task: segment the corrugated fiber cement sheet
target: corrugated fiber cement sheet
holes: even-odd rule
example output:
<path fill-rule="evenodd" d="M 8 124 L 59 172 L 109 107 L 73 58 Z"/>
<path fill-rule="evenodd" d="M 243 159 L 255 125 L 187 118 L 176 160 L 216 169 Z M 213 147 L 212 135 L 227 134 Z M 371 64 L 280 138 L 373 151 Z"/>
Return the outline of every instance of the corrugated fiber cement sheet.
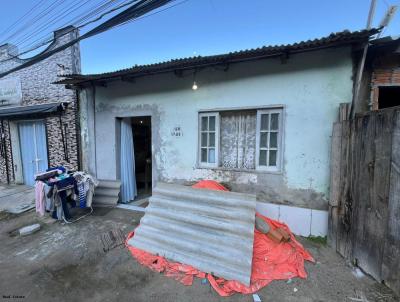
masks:
<path fill-rule="evenodd" d="M 255 195 L 202 189 L 195 189 L 187 186 L 172 184 L 159 183 L 154 190 L 148 206 L 139 226 L 135 231 L 135 236 L 128 241 L 130 245 L 154 254 L 162 255 L 170 260 L 190 265 L 202 271 L 230 280 L 236 280 L 248 286 L 250 282 L 253 247 L 256 199 Z"/>

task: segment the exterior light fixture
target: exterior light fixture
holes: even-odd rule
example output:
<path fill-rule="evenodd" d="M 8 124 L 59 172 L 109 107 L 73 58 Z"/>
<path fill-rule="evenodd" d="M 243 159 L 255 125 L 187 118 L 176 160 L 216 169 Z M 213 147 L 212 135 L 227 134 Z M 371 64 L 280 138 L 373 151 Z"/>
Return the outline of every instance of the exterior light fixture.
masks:
<path fill-rule="evenodd" d="M 195 69 L 193 73 L 193 81 L 192 90 L 195 91 L 198 89 L 198 86 L 196 82 L 196 76 L 197 70 Z"/>

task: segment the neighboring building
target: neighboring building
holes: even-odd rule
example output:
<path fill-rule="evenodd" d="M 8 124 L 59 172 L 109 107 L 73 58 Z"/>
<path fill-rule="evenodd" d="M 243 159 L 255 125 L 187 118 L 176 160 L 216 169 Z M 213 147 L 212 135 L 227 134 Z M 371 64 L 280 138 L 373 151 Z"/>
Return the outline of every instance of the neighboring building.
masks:
<path fill-rule="evenodd" d="M 1 136 L 0 147 L 0 182 L 34 185 L 34 174 L 44 170 L 51 166 L 63 165 L 73 170 L 78 169 L 78 139 L 77 96 L 76 91 L 66 89 L 62 86 L 53 84 L 57 80 L 57 76 L 68 73 L 80 73 L 80 61 L 79 44 L 69 48 L 31 66 L 12 73 L 5 77 L 0 79 L 0 132 Z M 8 44 L 0 46 L 0 73 L 22 64 L 35 58 L 21 59 L 16 56 L 17 50 L 15 46 Z M 74 27 L 67 27 L 54 32 L 54 39 L 44 51 L 49 51 L 77 37 L 78 33 Z"/>
<path fill-rule="evenodd" d="M 400 106 L 400 38 L 385 37 L 371 41 L 371 45 L 368 50 L 368 54 L 367 58 L 364 79 L 365 77 L 367 83 L 364 87 L 364 99 L 360 99 L 362 105 L 359 107 L 369 110 L 375 110 L 398 106 Z"/>
<path fill-rule="evenodd" d="M 344 31 L 319 39 L 281 46 L 272 46 L 215 56 L 186 58 L 96 75 L 69 75 L 59 83 L 80 90 L 81 128 L 83 168 L 101 179 L 115 180 L 120 178 L 123 185 L 133 185 L 124 179 L 129 162 L 125 160 L 123 151 L 129 143 L 124 132 L 128 122 L 133 134 L 136 178 L 139 188 L 149 174 L 150 164 L 153 187 L 157 181 L 181 183 L 189 183 L 204 179 L 212 179 L 222 182 L 234 191 L 256 193 L 258 201 L 258 210 L 288 223 L 296 233 L 304 235 L 326 235 L 332 125 L 337 120 L 339 104 L 352 102 L 354 70 L 353 65 L 354 55 L 376 30 L 355 32 Z"/>

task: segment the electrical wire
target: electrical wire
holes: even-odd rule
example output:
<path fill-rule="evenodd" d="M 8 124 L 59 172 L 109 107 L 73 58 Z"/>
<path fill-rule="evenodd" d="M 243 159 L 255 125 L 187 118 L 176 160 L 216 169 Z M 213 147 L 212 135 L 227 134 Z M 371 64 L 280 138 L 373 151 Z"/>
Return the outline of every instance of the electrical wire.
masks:
<path fill-rule="evenodd" d="M 72 2 L 71 6 L 60 12 L 54 16 L 49 20 L 45 24 L 39 25 L 39 27 L 32 32 L 26 34 L 18 39 L 15 40 L 14 45 L 18 46 L 22 44 L 32 38 L 33 36 L 38 34 L 46 30 L 53 25 L 54 22 L 62 18 L 68 14 L 72 11 L 76 9 L 78 9 L 86 4 L 92 0 L 87 0 L 82 3 L 81 2 L 83 1 L 79 0 L 75 0 L 75 2 Z"/>
<path fill-rule="evenodd" d="M 26 45 L 23 49 L 21 49 L 17 55 L 7 59 L 0 61 L 0 63 L 7 60 L 26 54 L 42 47 L 50 43 L 54 39 L 53 34 L 49 35 L 46 35 L 39 38 Z M 64 24 L 59 28 L 63 28 L 64 27 L 68 24 L 72 24 L 77 23 L 76 21 L 80 22 L 85 19 L 89 16 L 98 14 L 102 12 L 106 9 L 108 8 L 108 6 L 104 6 L 99 9 L 92 10 L 96 6 L 92 6 L 91 8 L 78 16 L 72 20 L 71 19 L 72 22 L 70 23 L 70 21 Z M 112 3 L 113 4 L 118 2 L 118 0 L 107 0 L 101 3 L 108 2 L 104 4 L 108 4 Z M 86 26 L 86 24 L 82 24 L 79 28 Z M 66 34 L 75 30 L 75 28 L 70 31 L 64 34 Z M 127 0 L 123 1 L 127 3 Z M 80 19 L 77 18 L 79 17 Z"/>
<path fill-rule="evenodd" d="M 21 33 L 28 29 L 32 25 L 36 23 L 44 17 L 56 9 L 58 4 L 62 2 L 64 0 L 55 0 L 43 11 L 34 17 L 30 21 L 29 19 L 18 28 L 17 27 L 16 31 L 11 34 L 1 41 L 0 44 L 3 44 L 5 40 L 6 41 L 10 41 Z"/>
<path fill-rule="evenodd" d="M 80 15 L 75 17 L 62 25 L 58 28 L 63 28 L 68 25 L 75 25 L 75 26 L 84 20 L 89 18 L 91 16 L 96 16 L 96 14 L 99 14 L 108 8 L 109 8 L 110 4 L 114 4 L 118 2 L 118 0 L 107 0 L 102 2 L 100 6 L 96 10 L 96 6 L 91 7 L 86 11 Z M 25 54 L 41 47 L 49 43 L 53 40 L 53 34 L 47 34 L 42 36 L 38 39 L 33 40 L 28 44 L 20 51 L 19 55 Z M 45 28 L 43 28 L 39 31 L 34 33 L 38 34 L 51 27 L 51 24 Z M 30 37 L 16 45 L 18 46 L 25 42 L 29 41 L 32 38 Z M 83 25 L 78 27 L 80 28 L 88 24 Z M 72 31 L 76 29 L 72 29 Z M 120 9 L 121 7 L 117 8 Z"/>
<path fill-rule="evenodd" d="M 100 7 L 88 14 L 82 14 L 78 16 L 80 17 L 79 19 L 75 19 L 66 23 L 70 24 L 79 25 L 85 22 L 91 18 L 103 12 L 107 9 L 109 9 L 112 5 L 117 4 L 121 0 L 109 0 L 109 1 L 102 5 Z M 126 2 L 129 0 L 125 0 L 121 2 Z"/>
<path fill-rule="evenodd" d="M 25 44 L 33 39 L 37 35 L 45 31 L 50 28 L 56 29 L 54 27 L 62 21 L 65 17 L 69 15 L 75 11 L 78 11 L 92 0 L 87 0 L 84 2 L 78 0 L 69 4 L 66 0 L 63 4 L 67 3 L 70 6 L 60 5 L 61 10 L 59 9 L 49 18 L 51 19 L 44 20 L 38 24 L 38 26 L 31 31 L 27 32 L 15 32 L 15 41 L 11 41 L 14 45 L 19 46 Z M 95 14 L 99 9 L 107 9 L 107 6 L 103 7 L 100 6 L 104 4 L 108 5 L 114 2 L 118 2 L 120 0 L 105 0 L 100 3 L 96 3 L 95 5 L 90 7 L 85 11 L 79 15 L 70 20 L 65 24 L 71 24 L 72 20 L 76 20 L 79 18 L 89 16 Z M 46 15 L 51 12 L 47 7 L 44 12 L 32 20 L 29 24 L 34 24 Z M 34 44 L 39 40 L 37 39 L 30 43 L 29 46 Z M 48 35 L 40 37 L 41 39 L 49 37 Z M 48 38 L 52 38 L 51 36 Z"/>
<path fill-rule="evenodd" d="M 30 60 L 22 64 L 4 72 L 0 73 L 0 78 L 1 78 L 11 73 L 25 68 L 33 65 L 38 62 L 43 60 L 57 53 L 66 49 L 83 40 L 109 30 L 123 23 L 130 20 L 139 18 L 144 15 L 169 3 L 174 0 L 132 0 L 125 5 L 132 4 L 131 6 L 97 26 L 84 34 L 60 46 L 50 50 L 46 52 L 40 53 Z M 107 14 L 102 14 L 101 17 L 105 16 Z M 109 13 L 114 10 L 110 10 Z"/>
<path fill-rule="evenodd" d="M 4 35 L 5 34 L 17 24 L 21 21 L 27 16 L 33 12 L 36 8 L 40 7 L 40 5 L 44 2 L 48 0 L 41 0 L 30 9 L 23 15 L 13 23 L 1 32 L 0 33 L 0 37 Z"/>
<path fill-rule="evenodd" d="M 42 47 L 46 45 L 52 41 L 54 37 L 50 37 L 49 39 L 42 42 L 29 49 L 9 58 L 0 61 L 0 63 L 11 60 L 25 54 L 29 53 Z M 134 20 L 129 21 L 119 25 L 118 26 L 124 25 L 134 21 L 137 21 L 157 14 L 163 12 L 172 8 L 183 4 L 189 1 L 190 0 L 184 0 L 180 2 L 162 9 L 150 14 L 145 15 Z M 92 20 L 78 27 L 78 29 L 80 29 L 96 21 Z M 122 5 L 117 8 L 119 9 L 127 5 Z M 75 28 L 70 31 L 66 33 L 66 34 L 75 30 L 77 29 Z M 129 1 L 128 5 L 136 1 Z M 178 0 L 172 0 L 172 2 L 176 2 Z M 103 14 L 103 18 L 105 14 Z M 128 1 L 123 1 L 126 2 Z M 108 11 L 107 14 L 109 13 Z"/>
<path fill-rule="evenodd" d="M 182 1 L 173 5 L 171 5 L 163 9 L 161 9 L 152 13 L 148 14 L 145 15 L 135 19 L 128 21 L 117 26 L 117 27 L 128 24 L 132 22 L 140 21 L 141 20 L 151 16 L 155 15 L 159 13 L 161 13 L 174 7 L 176 7 L 185 3 L 191 0 L 182 0 Z M 178 1 L 176 0 L 172 0 L 171 4 L 172 3 Z"/>

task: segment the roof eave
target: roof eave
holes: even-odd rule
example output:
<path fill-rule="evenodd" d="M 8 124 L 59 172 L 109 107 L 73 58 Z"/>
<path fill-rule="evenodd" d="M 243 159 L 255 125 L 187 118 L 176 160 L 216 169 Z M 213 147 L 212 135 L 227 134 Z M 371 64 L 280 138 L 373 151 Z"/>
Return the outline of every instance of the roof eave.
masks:
<path fill-rule="evenodd" d="M 267 52 L 263 54 L 255 54 L 256 51 L 247 53 L 236 53 L 196 58 L 191 61 L 180 64 L 178 60 L 174 66 L 173 62 L 169 63 L 173 66 L 160 67 L 162 64 L 156 64 L 145 67 L 143 71 L 138 71 L 133 68 L 105 74 L 93 75 L 71 75 L 65 79 L 56 82 L 53 84 L 58 84 L 71 85 L 76 88 L 83 87 L 101 82 L 106 82 L 123 79 L 129 77 L 139 77 L 152 75 L 172 72 L 180 70 L 186 70 L 202 68 L 224 64 L 230 64 L 263 59 L 307 52 L 330 48 L 359 45 L 368 41 L 372 35 L 376 34 L 380 30 L 374 29 L 368 31 L 365 35 L 356 39 L 349 38 L 341 40 L 325 42 L 315 46 L 300 48 L 295 48 L 296 44 L 293 44 L 288 47 L 280 49 L 276 51 Z M 212 58 L 222 57 L 218 60 L 211 62 Z M 258 51 L 262 53 L 262 49 Z"/>

